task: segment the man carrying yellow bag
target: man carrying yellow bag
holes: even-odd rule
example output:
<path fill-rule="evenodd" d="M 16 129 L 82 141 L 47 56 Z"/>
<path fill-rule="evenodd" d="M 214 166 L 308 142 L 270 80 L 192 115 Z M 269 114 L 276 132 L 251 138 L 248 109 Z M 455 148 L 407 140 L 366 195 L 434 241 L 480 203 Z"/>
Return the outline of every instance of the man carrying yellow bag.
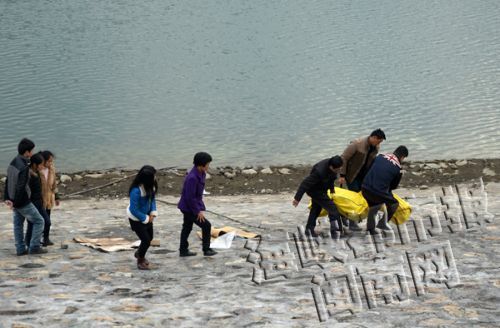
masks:
<path fill-rule="evenodd" d="M 385 216 L 377 223 L 376 227 L 385 230 L 391 229 L 387 224 L 388 220 L 391 220 L 399 205 L 399 203 L 392 193 L 398 186 L 402 176 L 401 169 L 401 164 L 409 153 L 407 147 L 403 146 L 399 146 L 392 154 L 384 154 L 377 156 L 363 181 L 362 188 L 362 194 L 368 203 L 369 207 L 367 227 L 367 231 L 371 234 L 376 234 L 375 225 L 375 216 L 383 204 L 387 209 L 387 216 Z"/>
<path fill-rule="evenodd" d="M 293 200 L 292 205 L 296 208 L 305 192 L 311 197 L 312 205 L 306 226 L 306 232 L 315 238 L 317 235 L 314 230 L 316 225 L 316 220 L 323 208 L 328 212 L 331 228 L 331 236 L 335 239 L 339 237 L 342 226 L 340 219 L 340 215 L 336 206 L 327 193 L 329 190 L 332 194 L 334 191 L 334 183 L 343 162 L 341 157 L 337 155 L 331 158 L 323 160 L 314 165 L 309 175 L 302 182 L 299 187 Z"/>

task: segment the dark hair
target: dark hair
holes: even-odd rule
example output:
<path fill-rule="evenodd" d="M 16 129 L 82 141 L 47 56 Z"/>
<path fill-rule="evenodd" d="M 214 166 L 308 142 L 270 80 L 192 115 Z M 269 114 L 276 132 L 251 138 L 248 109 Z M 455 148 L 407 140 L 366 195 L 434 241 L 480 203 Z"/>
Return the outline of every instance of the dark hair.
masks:
<path fill-rule="evenodd" d="M 40 152 L 35 154 L 30 158 L 30 167 L 34 168 L 33 167 L 33 165 L 37 165 L 37 166 L 43 163 L 44 161 L 44 159 Z"/>
<path fill-rule="evenodd" d="M 386 137 L 384 132 L 380 129 L 375 129 L 377 130 L 372 131 L 370 135 L 370 137 L 373 136 L 378 137 L 376 138 L 380 139 L 386 140 Z"/>
<path fill-rule="evenodd" d="M 40 152 L 42 155 L 45 161 L 49 160 L 51 156 L 52 157 L 55 158 L 55 156 L 52 152 L 48 150 L 45 150 Z"/>
<path fill-rule="evenodd" d="M 399 145 L 393 153 L 395 155 L 400 159 L 403 157 L 408 157 L 409 153 L 409 152 L 406 146 L 402 145 L 400 147 Z"/>
<path fill-rule="evenodd" d="M 331 166 L 335 169 L 341 167 L 343 165 L 343 161 L 341 157 L 342 156 L 337 155 L 332 157 L 331 157 L 328 162 L 329 166 Z"/>
<path fill-rule="evenodd" d="M 139 185 L 143 185 L 144 188 L 148 197 L 154 196 L 158 189 L 158 185 L 155 178 L 156 170 L 153 166 L 145 165 L 140 169 L 138 173 L 135 177 L 129 189 L 129 195 L 134 187 L 139 187 Z"/>
<path fill-rule="evenodd" d="M 205 152 L 200 152 L 196 153 L 193 160 L 193 164 L 196 166 L 204 166 L 212 161 L 212 159 L 211 155 Z"/>
<path fill-rule="evenodd" d="M 35 148 L 35 144 L 30 140 L 26 138 L 24 138 L 19 142 L 18 147 L 18 152 L 21 156 L 22 155 L 27 151 L 30 151 L 34 149 Z"/>

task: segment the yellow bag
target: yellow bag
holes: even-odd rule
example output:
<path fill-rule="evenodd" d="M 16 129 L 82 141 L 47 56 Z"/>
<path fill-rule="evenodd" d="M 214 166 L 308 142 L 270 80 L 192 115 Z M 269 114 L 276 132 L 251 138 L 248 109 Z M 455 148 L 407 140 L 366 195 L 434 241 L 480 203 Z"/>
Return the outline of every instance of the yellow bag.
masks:
<path fill-rule="evenodd" d="M 341 188 L 335 187 L 335 191 L 333 196 L 328 189 L 328 197 L 332 199 L 341 215 L 349 219 L 357 222 L 367 217 L 368 212 L 368 205 L 366 201 L 362 196 L 361 192 L 356 192 Z M 325 210 L 323 208 L 319 216 L 325 216 L 329 213 Z M 309 205 L 309 209 L 311 208 L 312 202 L 310 201 Z"/>
<path fill-rule="evenodd" d="M 399 202 L 399 205 L 391 220 L 394 224 L 399 225 L 403 224 L 407 221 L 409 220 L 411 213 L 412 209 L 410 204 L 406 201 L 394 193 L 393 194 L 394 198 Z"/>
<path fill-rule="evenodd" d="M 356 192 L 341 188 L 335 187 L 335 193 L 332 195 L 328 189 L 328 197 L 332 199 L 341 215 L 353 221 L 358 222 L 366 218 L 368 214 L 369 207 L 361 192 Z M 398 196 L 397 194 L 393 193 L 394 198 L 398 201 L 399 205 L 391 220 L 395 225 L 400 225 L 409 220 L 411 213 L 411 205 L 406 201 Z M 319 217 L 325 216 L 329 213 L 323 208 Z M 312 200 L 309 204 L 309 210 L 312 206 Z"/>

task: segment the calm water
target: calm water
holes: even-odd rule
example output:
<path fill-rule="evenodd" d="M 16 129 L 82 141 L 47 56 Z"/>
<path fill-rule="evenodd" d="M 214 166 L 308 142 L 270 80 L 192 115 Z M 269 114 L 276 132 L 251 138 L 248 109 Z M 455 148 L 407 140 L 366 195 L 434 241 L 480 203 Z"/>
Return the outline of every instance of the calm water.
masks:
<path fill-rule="evenodd" d="M 386 131 L 388 139 L 383 145 L 383 151 L 390 151 L 400 144 L 407 144 L 412 159 L 500 157 L 500 1 L 451 1 L 371 1 L 280 1 L 254 0 L 250 1 L 88 0 L 0 1 L 0 166 L 4 168 L 15 154 L 18 140 L 26 135 L 36 142 L 38 149 L 48 148 L 56 152 L 59 169 L 68 170 L 115 167 L 135 168 L 147 163 L 162 167 L 177 165 L 187 167 L 196 151 L 207 150 L 215 157 L 214 166 L 224 165 L 310 163 L 342 151 L 349 140 L 379 127 Z"/>

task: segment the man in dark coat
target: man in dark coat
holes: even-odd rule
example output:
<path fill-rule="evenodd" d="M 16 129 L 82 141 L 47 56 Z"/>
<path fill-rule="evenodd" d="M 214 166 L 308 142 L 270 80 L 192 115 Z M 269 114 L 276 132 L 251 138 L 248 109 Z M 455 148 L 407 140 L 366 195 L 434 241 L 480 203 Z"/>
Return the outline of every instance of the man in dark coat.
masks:
<path fill-rule="evenodd" d="M 342 166 L 342 159 L 339 155 L 325 159 L 315 164 L 312 169 L 309 176 L 304 179 L 300 185 L 293 200 L 292 205 L 296 207 L 299 203 L 305 193 L 311 197 L 312 201 L 312 205 L 306 226 L 306 232 L 315 237 L 317 236 L 314 230 L 317 218 L 323 207 L 328 213 L 331 226 L 331 234 L 332 238 L 337 238 L 342 227 L 340 220 L 340 215 L 335 204 L 328 196 L 327 191 L 334 192 L 334 184 L 337 174 Z"/>
<path fill-rule="evenodd" d="M 371 234 L 375 234 L 375 216 L 382 205 L 386 204 L 387 214 L 378 223 L 376 227 L 385 230 L 391 230 L 387 223 L 392 217 L 396 211 L 399 205 L 398 201 L 393 197 L 392 190 L 397 188 L 402 177 L 401 168 L 401 164 L 408 155 L 408 149 L 404 146 L 400 146 L 391 154 L 382 154 L 377 156 L 363 181 L 362 188 L 362 192 L 363 196 L 367 201 L 370 208 L 368 214 L 367 231 Z"/>
<path fill-rule="evenodd" d="M 27 254 L 43 254 L 48 252 L 40 247 L 40 241 L 44 227 L 44 220 L 36 208 L 31 201 L 31 191 L 29 185 L 30 174 L 29 171 L 29 160 L 32 155 L 35 145 L 31 140 L 24 138 L 18 143 L 18 155 L 11 161 L 7 170 L 7 179 L 5 184 L 4 199 L 6 205 L 13 210 L 13 217 L 14 235 L 16 250 L 16 255 L 21 256 Z M 33 226 L 29 249 L 26 249 L 26 244 L 24 240 L 24 220 L 31 222 Z"/>

